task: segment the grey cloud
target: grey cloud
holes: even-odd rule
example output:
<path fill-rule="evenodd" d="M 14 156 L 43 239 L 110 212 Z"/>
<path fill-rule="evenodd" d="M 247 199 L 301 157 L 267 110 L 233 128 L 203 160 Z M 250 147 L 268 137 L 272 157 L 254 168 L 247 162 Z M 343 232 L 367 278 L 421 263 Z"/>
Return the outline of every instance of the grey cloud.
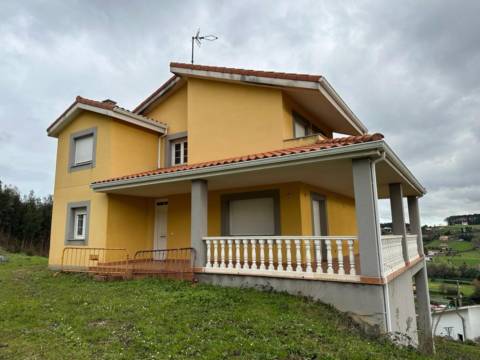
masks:
<path fill-rule="evenodd" d="M 438 222 L 452 213 L 480 211 L 480 164 L 478 157 L 480 150 L 480 46 L 477 40 L 480 24 L 477 20 L 480 7 L 479 1 L 406 1 L 398 2 L 358 1 L 261 1 L 226 2 L 222 1 L 111 1 L 41 1 L 1 2 L 0 7 L 0 148 L 0 180 L 18 185 L 24 193 L 32 189 L 43 195 L 52 192 L 56 141 L 46 137 L 45 129 L 79 94 L 96 99 L 111 98 L 131 109 L 169 77 L 168 62 L 190 60 L 190 35 L 199 27 L 220 37 L 218 41 L 206 44 L 196 51 L 196 63 L 324 74 L 370 130 L 384 133 L 388 142 L 428 189 L 429 193 L 422 201 L 423 217 L 426 222 Z M 382 203 L 382 218 L 388 218 L 388 206 Z"/>

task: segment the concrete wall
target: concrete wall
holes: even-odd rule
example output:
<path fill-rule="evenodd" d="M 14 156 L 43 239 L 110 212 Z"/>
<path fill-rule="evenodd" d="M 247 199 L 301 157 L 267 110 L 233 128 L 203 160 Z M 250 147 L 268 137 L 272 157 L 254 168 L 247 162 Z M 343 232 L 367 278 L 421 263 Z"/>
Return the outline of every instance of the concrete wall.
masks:
<path fill-rule="evenodd" d="M 296 279 L 294 280 L 290 279 L 250 276 L 238 276 L 214 274 L 197 274 L 199 281 L 205 283 L 229 287 L 236 287 L 255 288 L 259 290 L 286 292 L 293 295 L 299 295 L 311 298 L 333 306 L 340 311 L 345 312 L 361 325 L 367 332 L 375 334 L 384 333 L 386 329 L 382 286 L 376 285 L 358 284 L 338 282 L 315 281 Z"/>
<path fill-rule="evenodd" d="M 400 334 L 399 343 L 418 345 L 418 335 L 416 319 L 415 300 L 414 298 L 412 274 L 407 271 L 394 279 L 388 283 L 389 304 L 391 324 L 391 332 Z M 402 336 L 407 334 L 407 337 Z"/>

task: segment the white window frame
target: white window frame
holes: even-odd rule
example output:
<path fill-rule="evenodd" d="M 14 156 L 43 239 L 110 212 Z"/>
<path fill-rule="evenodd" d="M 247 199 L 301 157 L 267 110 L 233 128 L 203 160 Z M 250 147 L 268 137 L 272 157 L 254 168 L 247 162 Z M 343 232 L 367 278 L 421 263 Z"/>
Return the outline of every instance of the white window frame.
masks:
<path fill-rule="evenodd" d="M 88 244 L 89 236 L 90 206 L 90 202 L 88 199 L 87 201 L 71 202 L 67 204 L 66 224 L 65 233 L 65 245 L 70 246 L 74 245 L 85 246 Z M 79 217 L 82 216 L 83 223 L 81 231 L 82 230 L 80 234 L 78 234 L 79 228 Z"/>
<path fill-rule="evenodd" d="M 73 219 L 74 223 L 73 232 L 73 240 L 85 240 L 86 236 L 87 214 L 87 209 L 85 208 L 77 208 L 73 210 Z M 82 217 L 82 229 L 81 227 L 82 232 L 80 234 L 78 233 L 79 227 L 78 229 L 80 217 L 81 219 Z"/>
<path fill-rule="evenodd" d="M 183 138 L 181 139 L 175 140 L 170 142 L 171 166 L 187 164 L 188 160 L 188 142 L 187 138 Z M 176 162 L 176 156 L 175 147 L 178 143 L 180 146 L 180 162 Z M 186 155 L 185 152 L 185 148 L 186 150 Z"/>

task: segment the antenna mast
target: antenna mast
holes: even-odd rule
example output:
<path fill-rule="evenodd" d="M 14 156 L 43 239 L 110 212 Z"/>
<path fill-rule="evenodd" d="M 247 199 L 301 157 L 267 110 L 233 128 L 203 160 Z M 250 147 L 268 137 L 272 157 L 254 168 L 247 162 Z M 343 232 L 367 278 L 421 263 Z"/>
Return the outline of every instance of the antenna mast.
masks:
<path fill-rule="evenodd" d="M 198 29 L 196 33 L 191 39 L 191 63 L 194 64 L 194 54 L 195 42 L 199 48 L 201 46 L 201 42 L 202 40 L 213 41 L 217 40 L 219 38 L 217 36 L 210 34 L 208 35 L 200 36 L 200 29 Z"/>

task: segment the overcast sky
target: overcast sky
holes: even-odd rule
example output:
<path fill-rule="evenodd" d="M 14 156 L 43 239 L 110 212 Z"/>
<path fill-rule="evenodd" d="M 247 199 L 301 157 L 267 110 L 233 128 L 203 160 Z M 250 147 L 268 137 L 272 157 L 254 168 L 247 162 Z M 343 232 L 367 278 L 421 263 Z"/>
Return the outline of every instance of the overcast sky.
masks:
<path fill-rule="evenodd" d="M 429 191 L 421 201 L 423 222 L 438 223 L 450 214 L 480 212 L 480 20 L 480 1 L 263 1 L 49 1 L 4 1 L 0 2 L 0 181 L 17 186 L 24 194 L 32 189 L 41 196 L 53 193 L 56 140 L 46 136 L 45 128 L 79 95 L 101 100 L 109 97 L 130 110 L 169 77 L 169 61 L 190 61 L 190 36 L 199 26 L 203 32 L 219 35 L 219 41 L 204 44 L 196 53 L 196 63 L 213 65 L 320 74 L 324 75 L 372 132 L 383 132 L 387 141 Z M 382 219 L 389 219 L 388 207 L 382 204 Z"/>

